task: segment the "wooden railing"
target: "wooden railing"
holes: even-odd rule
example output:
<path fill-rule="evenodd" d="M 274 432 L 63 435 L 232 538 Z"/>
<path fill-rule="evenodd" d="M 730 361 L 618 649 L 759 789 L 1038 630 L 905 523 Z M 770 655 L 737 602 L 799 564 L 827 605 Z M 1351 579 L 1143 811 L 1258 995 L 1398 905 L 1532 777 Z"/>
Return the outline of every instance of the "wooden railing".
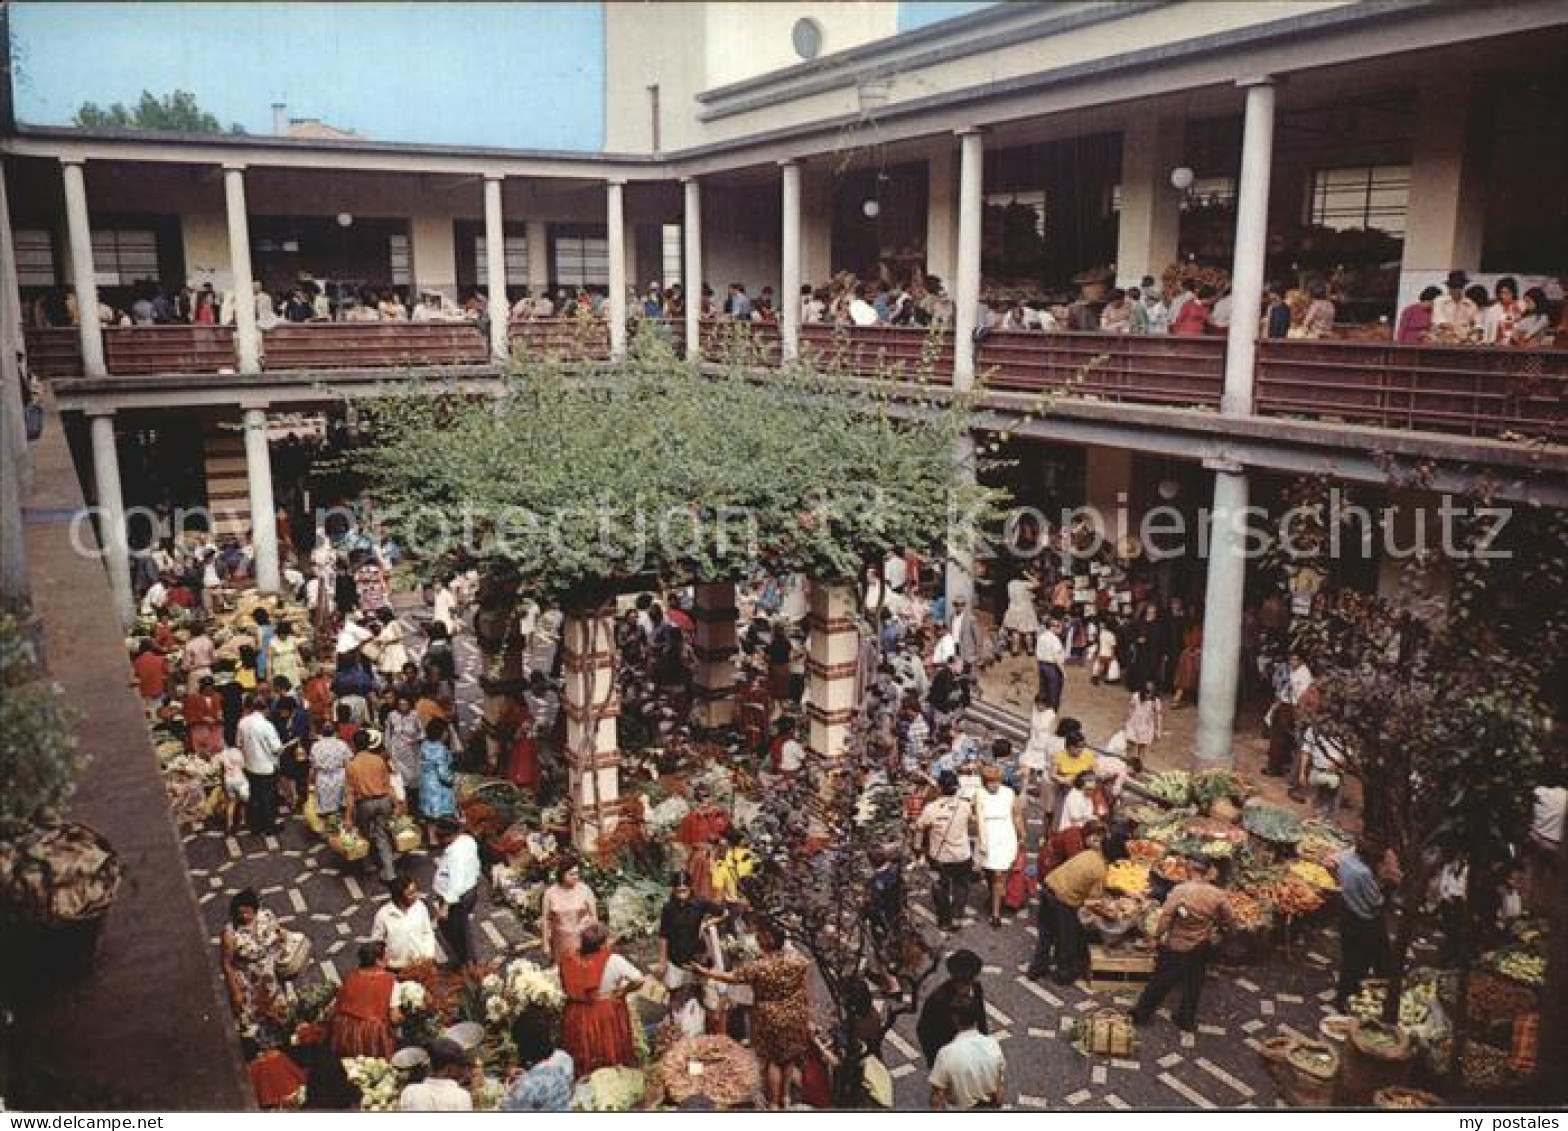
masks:
<path fill-rule="evenodd" d="M 806 324 L 800 328 L 801 352 L 821 365 L 857 376 L 910 380 L 924 379 L 935 384 L 950 384 L 953 361 L 951 336 L 945 330 L 916 327 L 838 327 L 822 324 Z"/>
<path fill-rule="evenodd" d="M 1509 432 L 1542 437 L 1559 443 L 1568 440 L 1568 349 L 1528 350 L 1487 347 L 1404 345 L 1375 342 L 1271 340 L 1258 342 L 1254 409 L 1259 415 L 1303 417 L 1399 429 L 1495 437 Z"/>
<path fill-rule="evenodd" d="M 106 367 L 111 374 L 136 375 L 167 373 L 205 373 L 234 371 L 236 367 L 235 332 L 232 327 L 209 325 L 155 325 L 132 327 L 106 327 L 103 334 Z"/>
<path fill-rule="evenodd" d="M 766 323 L 705 319 L 700 322 L 700 339 L 704 361 L 716 362 L 734 360 L 746 364 L 776 366 L 782 362 L 782 331 L 776 323 Z"/>
<path fill-rule="evenodd" d="M 514 350 L 573 360 L 603 360 L 609 357 L 609 325 L 602 319 L 581 319 L 574 317 L 551 317 L 512 322 L 509 327 L 509 339 Z"/>
<path fill-rule="evenodd" d="M 404 367 L 426 365 L 482 364 L 489 359 L 489 346 L 475 323 L 366 322 L 362 323 L 315 323 L 279 325 L 263 333 L 264 367 L 268 370 Z"/>
<path fill-rule="evenodd" d="M 1062 395 L 1094 398 L 1116 402 L 1218 409 L 1223 385 L 1226 342 L 1218 337 L 1153 336 L 1068 332 L 1048 334 L 1014 331 L 989 333 L 978 346 L 977 367 L 988 388 L 1011 391 L 1058 390 Z"/>
<path fill-rule="evenodd" d="M 39 378 L 74 377 L 82 375 L 82 361 L 79 332 L 75 326 L 62 327 L 25 327 L 24 340 L 30 373 Z"/>

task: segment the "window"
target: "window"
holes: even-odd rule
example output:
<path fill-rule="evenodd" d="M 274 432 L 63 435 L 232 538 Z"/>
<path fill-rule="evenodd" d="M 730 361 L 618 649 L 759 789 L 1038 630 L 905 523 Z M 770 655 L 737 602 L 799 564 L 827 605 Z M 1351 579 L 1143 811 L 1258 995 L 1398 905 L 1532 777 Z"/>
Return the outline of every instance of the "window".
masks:
<path fill-rule="evenodd" d="M 1195 179 L 1189 190 L 1188 197 L 1193 205 L 1218 207 L 1235 204 L 1236 186 L 1234 179 L 1229 177 L 1204 177 Z"/>
<path fill-rule="evenodd" d="M 511 286 L 529 286 L 527 240 L 525 235 L 506 235 L 503 240 L 504 250 L 506 285 Z M 485 235 L 479 234 L 474 237 L 474 260 L 478 276 L 482 280 L 487 277 L 487 248 Z"/>
<path fill-rule="evenodd" d="M 1043 190 L 1020 192 L 996 192 L 985 194 L 984 203 L 987 208 L 997 208 L 1005 211 L 1011 208 L 1031 210 L 1034 214 L 1033 227 L 1036 234 L 1043 239 L 1045 234 L 1046 208 L 1046 194 Z"/>
<path fill-rule="evenodd" d="M 680 224 L 664 224 L 661 229 L 661 273 L 663 285 L 667 288 L 680 284 L 683 278 L 682 266 L 683 262 L 683 230 Z"/>
<path fill-rule="evenodd" d="M 1313 173 L 1307 218 L 1309 223 L 1337 230 L 1376 229 L 1400 238 L 1404 235 L 1410 183 L 1409 166 L 1380 165 L 1318 170 Z"/>
<path fill-rule="evenodd" d="M 404 234 L 393 234 L 389 236 L 390 280 L 394 286 L 407 286 L 412 285 L 411 256 L 409 237 Z"/>
<path fill-rule="evenodd" d="M 57 285 L 59 281 L 55 265 L 52 236 L 48 230 L 23 230 L 15 231 L 13 240 L 16 263 L 18 285 L 22 287 L 51 287 Z"/>
<path fill-rule="evenodd" d="M 101 230 L 92 232 L 91 240 L 96 283 L 101 286 L 127 286 L 144 279 L 155 280 L 159 278 L 159 265 L 156 233 L 149 230 Z"/>
<path fill-rule="evenodd" d="M 608 257 L 607 238 L 603 236 L 556 235 L 554 239 L 555 281 L 570 286 L 608 286 Z"/>

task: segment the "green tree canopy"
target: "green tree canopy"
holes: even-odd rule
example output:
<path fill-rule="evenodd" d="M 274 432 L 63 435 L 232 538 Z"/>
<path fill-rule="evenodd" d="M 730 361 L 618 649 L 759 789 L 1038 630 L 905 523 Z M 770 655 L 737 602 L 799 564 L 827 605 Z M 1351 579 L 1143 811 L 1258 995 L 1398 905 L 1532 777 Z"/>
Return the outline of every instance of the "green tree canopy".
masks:
<path fill-rule="evenodd" d="M 513 361 L 499 399 L 435 395 L 426 387 L 379 402 L 372 412 L 373 441 L 357 456 L 385 524 L 427 563 L 464 548 L 482 560 L 515 569 L 526 589 L 555 598 L 652 574 L 674 582 L 736 579 L 759 565 L 832 580 L 855 577 L 863 561 L 903 546 L 931 555 L 943 549 L 953 516 L 978 524 L 991 519 L 1000 499 L 954 457 L 972 419 L 968 399 L 894 398 L 888 387 L 797 364 L 755 380 L 739 359 L 719 374 L 705 374 L 677 359 L 653 331 L 639 333 L 629 360 L 586 372 L 540 356 Z"/>
<path fill-rule="evenodd" d="M 152 130 L 170 132 L 215 134 L 225 132 L 216 117 L 200 108 L 193 93 L 181 89 L 160 97 L 144 89 L 134 109 L 117 102 L 105 109 L 92 102 L 84 102 L 73 117 L 75 126 L 86 128 L 114 128 Z M 237 135 L 245 132 L 238 123 L 232 123 L 227 131 Z"/>

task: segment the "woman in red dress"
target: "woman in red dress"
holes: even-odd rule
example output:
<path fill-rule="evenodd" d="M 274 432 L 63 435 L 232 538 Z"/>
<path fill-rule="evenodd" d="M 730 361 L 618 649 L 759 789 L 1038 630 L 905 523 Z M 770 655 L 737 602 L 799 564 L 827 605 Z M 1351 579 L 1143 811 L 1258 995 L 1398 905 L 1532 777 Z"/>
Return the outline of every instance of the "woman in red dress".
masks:
<path fill-rule="evenodd" d="M 716 902 L 711 870 L 716 858 L 715 845 L 724 837 L 730 826 L 728 815 L 712 803 L 710 790 L 703 784 L 698 784 L 693 791 L 695 806 L 682 820 L 677 827 L 675 840 L 688 849 L 685 871 L 690 875 L 694 898 Z"/>
<path fill-rule="evenodd" d="M 396 975 L 386 967 L 386 947 L 383 941 L 363 943 L 358 950 L 359 967 L 345 978 L 338 993 L 330 1024 L 330 1041 L 333 1052 L 340 1057 L 362 1056 L 390 1058 L 397 1047 L 394 1027 L 401 1019 L 394 1002 Z"/>
<path fill-rule="evenodd" d="M 521 789 L 531 792 L 537 790 L 540 774 L 537 740 L 534 735 L 535 723 L 533 717 L 521 703 L 514 700 L 507 707 L 500 720 L 502 732 L 511 736 L 506 755 L 505 777 Z"/>
<path fill-rule="evenodd" d="M 221 696 L 216 692 L 214 677 L 206 676 L 199 681 L 198 689 L 187 695 L 182 704 L 182 714 L 187 730 L 187 745 L 191 753 L 203 756 L 215 755 L 223 750 L 223 705 Z"/>
<path fill-rule="evenodd" d="M 576 952 L 562 955 L 557 966 L 568 1001 L 562 1018 L 563 1046 L 571 1057 L 578 1080 L 604 1066 L 635 1066 L 637 1061 L 626 997 L 642 985 L 644 975 L 626 959 L 609 950 L 607 929 L 595 922 L 584 929 Z"/>

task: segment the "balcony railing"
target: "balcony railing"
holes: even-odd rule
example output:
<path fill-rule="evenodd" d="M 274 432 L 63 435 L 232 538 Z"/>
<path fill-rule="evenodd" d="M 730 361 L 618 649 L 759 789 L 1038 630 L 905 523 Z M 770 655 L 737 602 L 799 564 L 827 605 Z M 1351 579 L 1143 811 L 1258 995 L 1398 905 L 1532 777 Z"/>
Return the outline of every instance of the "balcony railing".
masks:
<path fill-rule="evenodd" d="M 1223 385 L 1226 343 L 1219 337 L 1140 336 L 1092 333 L 1035 333 L 1014 331 L 989 333 L 979 345 L 977 367 L 989 388 L 1012 391 L 1058 390 L 1062 394 L 1117 402 L 1218 409 Z"/>
<path fill-rule="evenodd" d="M 1518 433 L 1568 443 L 1568 350 L 1396 345 L 1387 341 L 1259 341 L 1254 408 L 1256 415 L 1486 437 Z M 1224 338 L 1061 333 L 992 332 L 978 346 L 977 369 L 991 390 L 1033 392 L 1135 405 L 1218 409 L 1227 351 Z M 263 366 L 271 371 L 485 364 L 489 345 L 474 323 L 397 323 L 284 324 L 263 334 Z M 802 354 L 853 375 L 950 384 L 953 358 L 950 333 L 913 327 L 843 327 L 810 324 L 801 328 Z M 233 328 L 205 326 L 107 328 L 104 334 L 106 367 L 113 375 L 232 372 L 235 368 Z M 513 348 L 575 360 L 602 360 L 609 356 L 609 329 L 602 319 L 550 318 L 510 324 Z M 776 366 L 782 356 L 779 326 L 704 320 L 701 335 L 704 359 Z M 69 328 L 26 329 L 30 367 L 40 377 L 80 376 L 82 370 L 77 330 Z M 678 352 L 684 347 L 684 326 L 679 320 L 654 323 Z"/>
<path fill-rule="evenodd" d="M 1568 439 L 1568 349 L 1531 350 L 1476 346 L 1398 345 L 1386 342 L 1268 340 L 1259 343 L 1255 385 L 1256 413 L 1271 416 L 1296 416 L 1398 429 L 1495 437 L 1509 433 L 1541 436 L 1559 444 Z"/>

